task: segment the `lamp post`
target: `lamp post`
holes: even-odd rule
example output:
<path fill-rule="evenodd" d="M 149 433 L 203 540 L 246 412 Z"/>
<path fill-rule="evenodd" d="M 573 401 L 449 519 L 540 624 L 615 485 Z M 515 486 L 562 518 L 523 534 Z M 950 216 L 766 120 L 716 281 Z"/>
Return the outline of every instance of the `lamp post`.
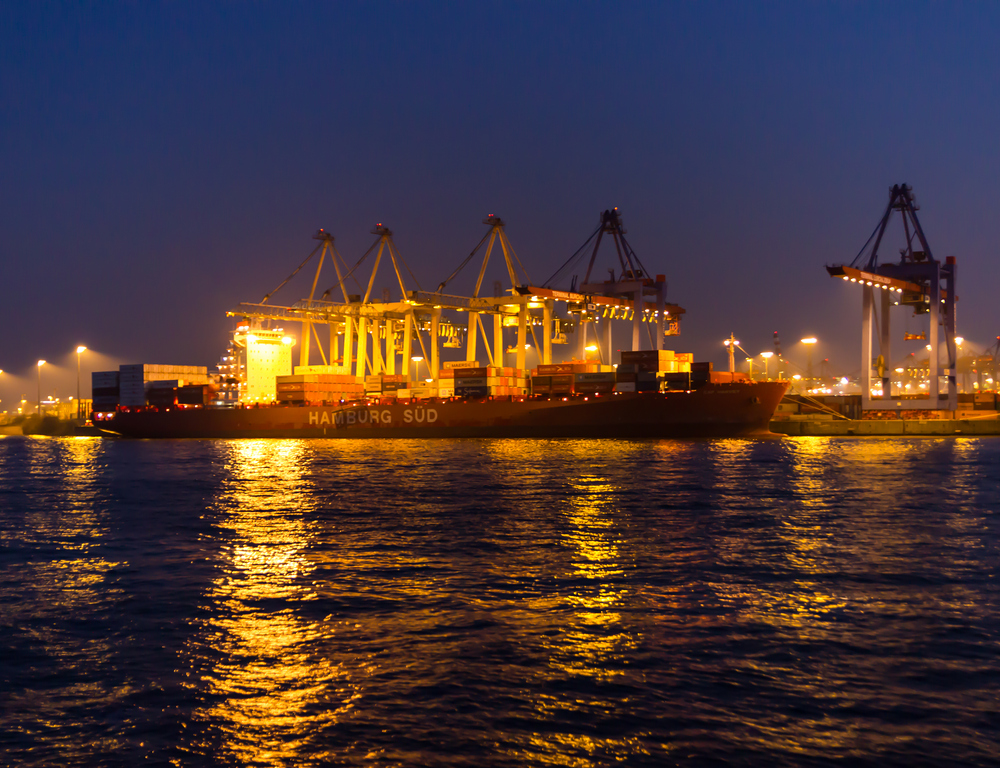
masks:
<path fill-rule="evenodd" d="M 46 364 L 46 360 L 38 360 L 37 365 L 37 412 L 40 417 L 41 415 L 41 368 Z"/>
<path fill-rule="evenodd" d="M 420 364 L 424 359 L 422 356 L 411 356 L 411 361 L 415 364 L 414 377 L 413 375 L 414 380 L 418 380 L 420 371 L 419 372 Z"/>
<path fill-rule="evenodd" d="M 81 398 L 81 356 L 83 352 L 87 350 L 86 346 L 81 345 L 76 348 L 76 350 L 78 365 L 77 388 L 77 420 L 78 422 L 82 419 Z"/>
<path fill-rule="evenodd" d="M 807 391 L 813 378 L 812 359 L 812 350 L 817 341 L 815 337 L 802 338 L 800 342 L 807 346 L 807 356 L 806 385 Z"/>
<path fill-rule="evenodd" d="M 768 366 L 770 358 L 773 357 L 774 353 L 769 351 L 760 353 L 760 356 L 764 359 L 765 376 L 765 380 L 768 380 Z"/>

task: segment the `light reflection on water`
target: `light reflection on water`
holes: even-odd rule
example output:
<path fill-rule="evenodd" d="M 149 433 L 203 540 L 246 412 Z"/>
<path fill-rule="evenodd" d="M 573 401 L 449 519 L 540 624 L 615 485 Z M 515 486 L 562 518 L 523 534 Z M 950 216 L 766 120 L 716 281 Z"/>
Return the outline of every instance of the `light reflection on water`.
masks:
<path fill-rule="evenodd" d="M 225 443 L 226 481 L 212 509 L 217 523 L 217 533 L 225 542 L 220 553 L 219 572 L 205 596 L 205 617 L 190 644 L 191 664 L 197 670 L 210 659 L 211 667 L 186 683 L 204 703 L 193 714 L 194 723 L 202 725 L 203 742 L 195 748 L 209 756 L 256 765 L 286 765 L 308 755 L 311 762 L 329 758 L 311 739 L 317 729 L 334 722 L 360 697 L 342 665 L 316 653 L 317 642 L 327 633 L 323 623 L 304 620 L 295 605 L 318 598 L 309 581 L 313 566 L 306 554 L 314 526 L 308 521 L 317 502 L 313 488 L 303 476 L 304 444 L 299 441 L 252 440 Z"/>
<path fill-rule="evenodd" d="M 23 764 L 154 762 L 251 765 L 462 765 L 754 764 L 988 765 L 996 749 L 995 691 L 1000 678 L 997 567 L 1000 440 L 856 440 L 807 438 L 781 441 L 125 441 L 1 440 L 0 615 L 6 633 L 0 715 L 12 762 Z"/>

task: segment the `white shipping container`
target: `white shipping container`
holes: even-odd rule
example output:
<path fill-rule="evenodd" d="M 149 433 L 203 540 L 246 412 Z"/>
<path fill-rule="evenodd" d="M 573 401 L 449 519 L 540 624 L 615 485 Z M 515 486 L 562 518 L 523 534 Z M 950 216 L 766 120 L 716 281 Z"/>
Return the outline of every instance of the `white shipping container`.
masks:
<path fill-rule="evenodd" d="M 614 392 L 636 392 L 636 386 L 635 382 L 619 382 L 615 384 Z"/>
<path fill-rule="evenodd" d="M 454 387 L 442 387 L 444 386 L 438 388 L 438 397 L 447 398 L 454 397 Z"/>

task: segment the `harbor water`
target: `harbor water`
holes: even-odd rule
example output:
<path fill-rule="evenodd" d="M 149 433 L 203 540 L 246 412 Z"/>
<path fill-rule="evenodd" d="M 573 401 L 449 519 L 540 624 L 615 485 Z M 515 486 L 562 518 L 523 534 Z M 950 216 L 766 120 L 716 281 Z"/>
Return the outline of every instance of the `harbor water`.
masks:
<path fill-rule="evenodd" d="M 6 437 L 0 448 L 0 764 L 25 766 L 245 765 L 250 766 L 582 766 L 601 765 L 988 766 L 1000 755 L 1000 518 L 1000 439 L 990 437 L 661 441 L 120 440 Z"/>

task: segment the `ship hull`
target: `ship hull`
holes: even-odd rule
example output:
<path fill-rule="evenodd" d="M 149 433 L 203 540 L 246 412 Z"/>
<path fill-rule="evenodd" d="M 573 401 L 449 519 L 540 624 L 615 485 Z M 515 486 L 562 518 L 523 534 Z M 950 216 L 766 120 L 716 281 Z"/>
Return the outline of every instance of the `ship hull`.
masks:
<path fill-rule="evenodd" d="M 783 382 L 759 382 L 755 383 L 711 384 L 690 392 L 632 393 L 584 397 L 475 400 L 436 400 L 384 403 L 367 402 L 328 406 L 282 406 L 230 409 L 139 410 L 118 413 L 103 425 L 104 431 L 130 438 L 586 438 L 647 438 L 752 436 L 770 434 L 768 424 L 788 385 Z"/>

